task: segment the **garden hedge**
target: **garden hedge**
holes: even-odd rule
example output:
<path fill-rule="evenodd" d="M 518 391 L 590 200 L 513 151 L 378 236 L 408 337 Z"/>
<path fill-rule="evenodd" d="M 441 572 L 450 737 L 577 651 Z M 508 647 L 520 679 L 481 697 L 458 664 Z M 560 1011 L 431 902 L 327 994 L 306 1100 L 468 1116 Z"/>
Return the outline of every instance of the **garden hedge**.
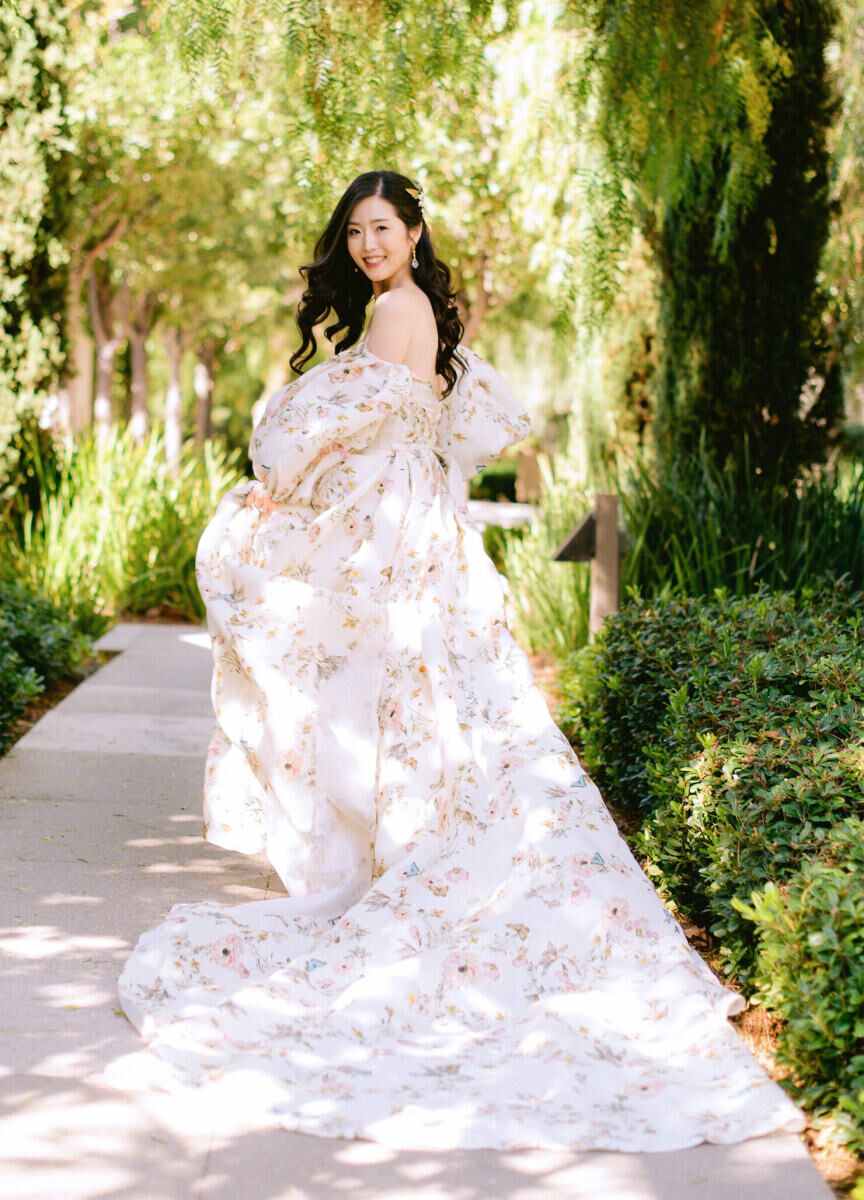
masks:
<path fill-rule="evenodd" d="M 74 677 L 76 667 L 89 653 L 91 642 L 77 627 L 74 621 L 52 602 L 13 582 L 1 582 L 0 587 L 0 754 L 5 753 L 14 739 L 13 726 L 15 720 L 33 699 L 55 680 Z"/>
<path fill-rule="evenodd" d="M 609 621 L 593 645 L 569 657 L 562 667 L 562 725 L 581 747 L 585 764 L 609 799 L 643 818 L 637 842 L 653 880 L 681 913 L 706 928 L 715 944 L 720 970 L 785 1019 L 780 1056 L 792 1072 L 791 1081 L 813 1105 L 835 1103 L 850 1127 L 864 1132 L 864 982 L 851 950 L 841 969 L 823 947 L 854 946 L 860 964 L 861 943 L 851 926 L 864 915 L 861 826 L 864 815 L 864 596 L 837 585 L 800 596 L 762 592 L 743 598 L 633 600 Z M 829 902 L 842 877 L 849 880 L 843 904 Z M 838 1047 L 852 1065 L 838 1071 Z"/>

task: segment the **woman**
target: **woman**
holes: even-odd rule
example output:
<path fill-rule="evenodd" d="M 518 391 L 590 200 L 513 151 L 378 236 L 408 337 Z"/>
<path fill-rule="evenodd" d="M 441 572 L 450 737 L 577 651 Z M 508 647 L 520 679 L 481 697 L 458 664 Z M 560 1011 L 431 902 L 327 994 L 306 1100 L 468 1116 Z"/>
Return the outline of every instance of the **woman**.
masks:
<path fill-rule="evenodd" d="M 529 429 L 525 415 L 494 370 L 464 346 L 446 267 L 435 257 L 418 190 L 402 175 L 377 171 L 357 177 L 342 197 L 317 247 L 297 319 L 303 340 L 291 363 L 300 372 L 316 351 L 314 328 L 329 316 L 338 353 L 271 397 L 250 442 L 255 478 L 227 493 L 200 541 L 196 568 L 213 644 L 216 724 L 205 775 L 206 837 L 224 847 L 267 854 L 286 887 L 286 897 L 222 910 L 206 904 L 176 906 L 162 925 L 142 937 L 120 980 L 123 1007 L 152 1045 L 116 1066 L 114 1082 L 200 1089 L 222 1113 L 324 1136 L 363 1137 L 401 1148 L 465 1147 L 660 1150 L 802 1128 L 801 1114 L 758 1066 L 725 1018 L 743 1005 L 715 979 L 662 906 L 554 722 L 506 625 L 501 583 L 464 508 L 464 480 Z M 370 294 L 376 303 L 365 341 L 360 341 Z"/>

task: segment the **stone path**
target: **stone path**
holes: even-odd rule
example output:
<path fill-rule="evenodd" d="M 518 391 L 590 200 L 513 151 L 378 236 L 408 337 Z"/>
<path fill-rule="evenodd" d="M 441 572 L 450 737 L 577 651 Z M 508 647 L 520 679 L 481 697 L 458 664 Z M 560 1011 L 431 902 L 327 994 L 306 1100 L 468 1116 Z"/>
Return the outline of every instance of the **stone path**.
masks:
<path fill-rule="evenodd" d="M 97 645 L 123 651 L 42 717 L 0 763 L 0 871 L 3 880 L 0 919 L 0 1196 L 5 1200 L 124 1198 L 235 1200 L 434 1200 L 570 1200 L 721 1200 L 827 1200 L 830 1195 L 796 1136 L 765 1137 L 730 1147 L 702 1146 L 682 1152 L 644 1155 L 472 1151 L 443 1153 L 393 1152 L 370 1142 L 321 1139 L 277 1130 L 217 1138 L 173 1101 L 117 1093 L 99 1083 L 100 1072 L 113 1058 L 140 1046 L 138 1036 L 118 1011 L 114 985 L 122 963 L 139 932 L 158 922 L 174 901 L 209 899 L 225 905 L 265 897 L 273 877 L 265 863 L 210 848 L 200 838 L 200 796 L 204 754 L 212 725 L 209 641 L 205 630 L 192 625 L 120 624 Z"/>

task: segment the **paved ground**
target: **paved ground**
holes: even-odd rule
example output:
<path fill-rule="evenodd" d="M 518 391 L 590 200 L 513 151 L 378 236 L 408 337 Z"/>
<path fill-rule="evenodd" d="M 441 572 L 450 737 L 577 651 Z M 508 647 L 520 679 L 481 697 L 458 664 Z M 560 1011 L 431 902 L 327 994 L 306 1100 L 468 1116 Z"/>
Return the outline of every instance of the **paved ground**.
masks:
<path fill-rule="evenodd" d="M 218 1139 L 168 1102 L 119 1094 L 99 1084 L 99 1072 L 115 1057 L 139 1046 L 138 1037 L 117 1009 L 115 982 L 125 955 L 141 930 L 157 922 L 175 901 L 208 899 L 229 903 L 265 897 L 271 877 L 266 864 L 209 848 L 200 838 L 199 801 L 205 749 L 211 728 L 209 642 L 205 631 L 190 625 L 122 624 L 99 643 L 121 653 L 46 714 L 0 763 L 0 955 L 0 1197 L 33 1200 L 101 1197 L 227 1200 L 392 1200 L 410 1196 L 425 1200 L 545 1200 L 549 1197 L 624 1200 L 825 1200 L 830 1196 L 797 1137 L 785 1136 L 656 1155 L 460 1152 L 392 1152 L 369 1142 L 319 1139 L 278 1130 Z"/>

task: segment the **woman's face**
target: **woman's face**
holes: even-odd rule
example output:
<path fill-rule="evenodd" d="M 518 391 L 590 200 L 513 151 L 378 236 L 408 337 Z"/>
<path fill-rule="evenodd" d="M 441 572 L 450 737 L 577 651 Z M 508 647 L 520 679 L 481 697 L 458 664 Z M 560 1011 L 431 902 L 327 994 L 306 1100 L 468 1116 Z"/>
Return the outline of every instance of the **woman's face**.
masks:
<path fill-rule="evenodd" d="M 351 258 L 375 285 L 399 283 L 404 277 L 410 277 L 410 264 L 413 254 L 413 245 L 419 238 L 422 226 L 409 231 L 391 203 L 378 196 L 370 196 L 358 202 L 351 212 L 346 228 L 347 245 Z"/>

